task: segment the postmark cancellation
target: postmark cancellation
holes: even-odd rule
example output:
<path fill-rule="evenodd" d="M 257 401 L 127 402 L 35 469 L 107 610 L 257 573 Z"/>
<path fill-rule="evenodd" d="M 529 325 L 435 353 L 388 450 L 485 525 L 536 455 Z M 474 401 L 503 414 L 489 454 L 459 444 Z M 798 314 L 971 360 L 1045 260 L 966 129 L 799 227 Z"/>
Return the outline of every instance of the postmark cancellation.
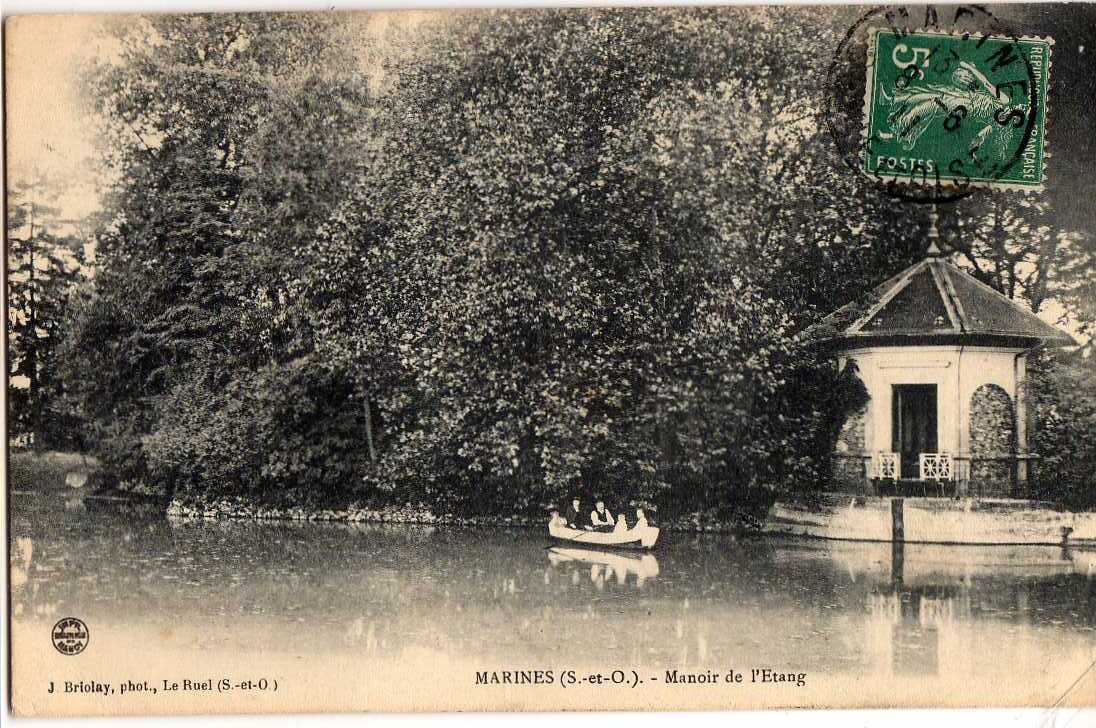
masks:
<path fill-rule="evenodd" d="M 1035 191 L 1043 189 L 1047 156 L 1046 120 L 1052 39 L 921 30 L 906 32 L 893 27 L 875 29 L 869 36 L 864 107 L 864 140 L 861 157 L 862 171 L 877 179 L 920 186 L 973 187 Z"/>

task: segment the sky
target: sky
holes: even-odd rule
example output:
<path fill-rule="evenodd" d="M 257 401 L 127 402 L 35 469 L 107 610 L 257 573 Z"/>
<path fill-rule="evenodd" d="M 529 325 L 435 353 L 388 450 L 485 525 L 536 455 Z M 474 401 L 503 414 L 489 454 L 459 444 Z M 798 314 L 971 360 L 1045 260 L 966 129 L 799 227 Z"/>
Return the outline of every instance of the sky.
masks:
<path fill-rule="evenodd" d="M 8 179 L 12 182 L 40 173 L 63 182 L 67 190 L 59 201 L 65 216 L 75 220 L 97 210 L 100 190 L 105 180 L 97 170 L 97 121 L 80 89 L 79 72 L 95 59 L 108 59 L 119 50 L 110 33 L 111 24 L 131 22 L 125 15 L 37 15 L 11 18 L 7 27 L 5 56 L 6 136 Z M 436 13 L 429 11 L 363 13 L 362 33 L 369 34 L 372 48 L 401 32 L 406 32 Z"/>
<path fill-rule="evenodd" d="M 88 16 L 35 16 L 12 19 L 7 27 L 5 88 L 8 178 L 13 182 L 37 172 L 65 181 L 70 188 L 60 201 L 65 216 L 82 217 L 96 209 L 94 160 L 95 144 L 95 125 L 79 94 L 77 71 L 98 53 L 108 52 L 104 19 Z"/>

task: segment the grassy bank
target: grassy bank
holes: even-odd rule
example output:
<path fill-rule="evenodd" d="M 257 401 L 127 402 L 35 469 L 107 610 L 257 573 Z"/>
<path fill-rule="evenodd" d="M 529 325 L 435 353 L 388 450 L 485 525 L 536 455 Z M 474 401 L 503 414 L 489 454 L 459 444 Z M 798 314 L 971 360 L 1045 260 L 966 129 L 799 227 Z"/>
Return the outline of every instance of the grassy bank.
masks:
<path fill-rule="evenodd" d="M 82 488 L 92 487 L 101 469 L 99 462 L 92 457 L 70 452 L 21 450 L 9 452 L 9 471 L 10 489 L 41 492 L 73 489 L 66 481 L 66 477 L 71 473 L 78 482 L 83 482 Z"/>

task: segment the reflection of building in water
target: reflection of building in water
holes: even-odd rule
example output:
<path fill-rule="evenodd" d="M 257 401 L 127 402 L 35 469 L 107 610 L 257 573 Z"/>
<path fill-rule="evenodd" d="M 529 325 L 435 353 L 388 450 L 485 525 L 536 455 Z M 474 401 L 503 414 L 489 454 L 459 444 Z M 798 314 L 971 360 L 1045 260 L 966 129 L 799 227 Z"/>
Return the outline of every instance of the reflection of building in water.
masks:
<path fill-rule="evenodd" d="M 376 620 L 371 619 L 367 621 L 365 617 L 356 617 L 350 624 L 344 636 L 345 643 L 353 646 L 363 654 L 377 655 L 383 643 L 378 638 Z"/>
<path fill-rule="evenodd" d="M 575 566 L 589 564 L 589 579 L 598 590 L 604 589 L 605 585 L 613 581 L 619 585 L 625 585 L 630 577 L 634 575 L 634 584 L 637 589 L 642 588 L 647 580 L 656 577 L 659 572 L 658 562 L 654 554 L 646 553 L 640 556 L 627 555 L 589 549 L 566 547 L 553 547 L 548 550 L 548 558 L 553 567 Z M 578 584 L 577 569 L 572 575 L 573 583 Z"/>
<path fill-rule="evenodd" d="M 890 672 L 894 674 L 937 674 L 940 670 L 940 652 L 941 636 L 946 641 L 952 638 L 948 631 L 954 630 L 956 620 L 970 617 L 970 600 L 959 587 L 952 586 L 904 588 L 897 584 L 892 591 L 871 593 L 868 598 L 868 611 L 872 618 L 870 626 L 878 652 L 883 659 L 889 653 Z"/>
<path fill-rule="evenodd" d="M 1096 552 L 1090 551 L 1080 551 L 1071 553 L 1075 573 L 1090 577 L 1096 576 Z"/>
<path fill-rule="evenodd" d="M 998 547 L 979 549 L 944 546 L 904 546 L 896 544 L 883 547 L 834 548 L 830 555 L 856 580 L 863 580 L 871 589 L 865 596 L 866 625 L 865 668 L 869 674 L 901 676 L 962 675 L 978 669 L 974 656 L 986 653 L 978 644 L 986 638 L 986 627 L 996 637 L 1007 631 L 1030 637 L 1031 627 L 1049 618 L 1044 607 L 1055 602 L 1042 598 L 1041 591 L 1059 584 L 1061 578 L 1077 573 L 1075 554 L 1049 548 L 1027 547 Z M 1007 649 L 1024 650 L 1024 645 L 1010 639 Z"/>

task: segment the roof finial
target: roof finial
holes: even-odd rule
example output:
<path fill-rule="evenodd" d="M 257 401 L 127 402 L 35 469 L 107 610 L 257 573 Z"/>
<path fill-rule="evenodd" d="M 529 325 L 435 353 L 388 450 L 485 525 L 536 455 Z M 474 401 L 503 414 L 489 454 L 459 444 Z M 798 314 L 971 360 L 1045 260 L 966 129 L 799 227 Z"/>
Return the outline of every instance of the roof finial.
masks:
<path fill-rule="evenodd" d="M 927 255 L 931 257 L 941 257 L 943 253 L 939 245 L 940 238 L 938 228 L 938 212 L 936 203 L 933 203 L 930 209 L 928 237 L 929 243 L 927 250 Z"/>

